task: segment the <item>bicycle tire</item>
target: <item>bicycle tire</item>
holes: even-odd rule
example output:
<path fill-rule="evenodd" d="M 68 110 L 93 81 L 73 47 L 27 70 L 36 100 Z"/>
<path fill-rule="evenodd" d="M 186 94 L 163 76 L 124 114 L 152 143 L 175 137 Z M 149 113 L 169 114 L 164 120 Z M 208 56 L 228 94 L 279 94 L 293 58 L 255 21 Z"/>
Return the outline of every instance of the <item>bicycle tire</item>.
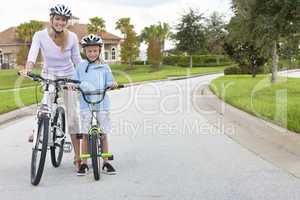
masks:
<path fill-rule="evenodd" d="M 57 168 L 58 167 L 60 166 L 62 160 L 65 140 L 64 138 L 65 136 L 66 126 L 65 111 L 63 107 L 58 107 L 56 110 L 55 115 L 53 121 L 53 139 L 54 145 L 50 147 L 51 157 L 51 162 L 53 166 Z M 57 125 L 61 130 L 63 133 L 63 135 L 59 135 L 56 127 Z"/>
<path fill-rule="evenodd" d="M 91 135 L 90 135 L 91 153 L 92 164 L 93 170 L 94 178 L 97 182 L 100 178 L 100 174 L 101 166 L 99 154 L 99 135 L 97 131 L 93 131 Z"/>
<path fill-rule="evenodd" d="M 45 116 L 41 116 L 38 120 L 38 128 L 37 133 L 36 142 L 32 150 L 31 167 L 31 184 L 35 186 L 39 184 L 43 173 L 44 167 L 47 151 L 48 141 L 49 121 L 49 117 Z M 41 154 L 42 155 L 38 156 L 38 152 L 41 152 Z M 38 158 L 39 156 L 39 160 L 38 162 L 37 160 Z M 40 147 L 41 144 L 41 149 Z"/>

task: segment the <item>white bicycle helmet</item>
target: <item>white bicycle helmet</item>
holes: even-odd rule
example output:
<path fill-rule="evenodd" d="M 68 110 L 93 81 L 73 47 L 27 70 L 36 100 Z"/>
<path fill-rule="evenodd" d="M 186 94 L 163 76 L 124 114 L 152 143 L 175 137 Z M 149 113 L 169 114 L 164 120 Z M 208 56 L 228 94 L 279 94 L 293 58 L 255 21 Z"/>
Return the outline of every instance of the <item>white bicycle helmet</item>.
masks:
<path fill-rule="evenodd" d="M 81 39 L 80 43 L 83 48 L 87 46 L 100 46 L 100 48 L 103 44 L 103 42 L 100 36 L 92 34 L 88 34 L 90 35 L 85 36 Z"/>
<path fill-rule="evenodd" d="M 70 9 L 66 6 L 62 4 L 58 4 L 56 5 L 50 9 L 50 15 L 56 15 L 63 16 L 69 19 L 70 17 L 71 19 L 72 14 Z"/>

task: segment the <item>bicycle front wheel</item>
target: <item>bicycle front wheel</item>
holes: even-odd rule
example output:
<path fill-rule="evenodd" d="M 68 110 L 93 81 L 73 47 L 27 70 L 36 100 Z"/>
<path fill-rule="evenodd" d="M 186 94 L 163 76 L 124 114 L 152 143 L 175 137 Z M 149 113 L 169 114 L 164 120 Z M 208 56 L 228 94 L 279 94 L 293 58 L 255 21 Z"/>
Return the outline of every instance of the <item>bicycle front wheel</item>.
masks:
<path fill-rule="evenodd" d="M 51 157 L 51 161 L 53 166 L 55 167 L 59 167 L 61 163 L 63 155 L 63 152 L 65 140 L 65 135 L 66 125 L 65 112 L 63 108 L 64 107 L 58 107 L 56 110 L 56 111 L 53 122 L 53 139 L 54 145 L 50 147 Z"/>
<path fill-rule="evenodd" d="M 48 140 L 49 122 L 49 117 L 45 116 L 41 116 L 38 120 L 38 127 L 37 134 L 33 149 L 32 149 L 31 170 L 31 181 L 32 185 L 38 185 L 41 179 L 43 173 L 46 155 L 47 153 Z"/>
<path fill-rule="evenodd" d="M 91 154 L 92 163 L 94 178 L 95 180 L 99 180 L 100 178 L 100 172 L 101 168 L 100 163 L 100 158 L 99 154 L 100 154 L 99 150 L 99 146 L 100 142 L 99 135 L 95 130 L 90 136 Z"/>

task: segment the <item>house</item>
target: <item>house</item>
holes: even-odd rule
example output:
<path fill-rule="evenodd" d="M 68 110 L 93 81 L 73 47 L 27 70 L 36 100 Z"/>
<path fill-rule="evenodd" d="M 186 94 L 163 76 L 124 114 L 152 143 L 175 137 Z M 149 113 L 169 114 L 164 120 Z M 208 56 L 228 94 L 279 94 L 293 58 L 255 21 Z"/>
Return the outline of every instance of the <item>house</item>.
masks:
<path fill-rule="evenodd" d="M 0 33 L 0 69 L 13 68 L 16 66 L 16 57 L 18 53 L 21 46 L 26 45 L 23 41 L 19 40 L 16 36 L 17 27 L 11 27 L 1 32 Z M 108 32 L 103 32 L 102 37 L 104 44 L 102 50 L 102 58 L 108 63 L 120 63 L 120 49 L 122 38 L 119 37 Z M 73 18 L 69 22 L 68 29 L 73 32 L 77 34 L 79 40 L 85 35 L 87 34 L 87 24 L 79 24 L 79 18 L 75 17 L 71 17 Z M 45 27 L 50 24 L 47 22 L 43 22 Z"/>

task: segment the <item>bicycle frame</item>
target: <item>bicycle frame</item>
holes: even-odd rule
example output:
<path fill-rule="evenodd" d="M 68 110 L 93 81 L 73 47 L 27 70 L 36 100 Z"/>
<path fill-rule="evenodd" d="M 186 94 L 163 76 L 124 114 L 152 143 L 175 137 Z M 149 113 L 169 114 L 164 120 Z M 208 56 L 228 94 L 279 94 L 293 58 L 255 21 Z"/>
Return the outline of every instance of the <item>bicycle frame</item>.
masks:
<path fill-rule="evenodd" d="M 79 88 L 78 88 L 82 94 L 85 101 L 89 104 L 90 108 L 90 113 L 91 111 L 92 117 L 90 123 L 90 127 L 88 131 L 89 138 L 90 137 L 95 133 L 99 135 L 99 139 L 101 139 L 103 132 L 101 128 L 100 129 L 100 124 L 98 124 L 96 117 L 96 111 L 97 113 L 96 105 L 102 102 L 104 98 L 106 93 L 106 88 L 103 93 L 103 97 L 98 101 L 94 102 L 88 101 L 86 97 L 84 92 Z M 102 150 L 102 146 L 100 141 L 100 147 L 99 147 L 101 150 L 99 155 L 97 156 L 100 157 L 105 158 L 109 158 L 113 157 L 113 154 L 109 152 L 107 153 L 103 153 Z M 80 158 L 82 159 L 86 159 L 91 158 L 91 154 L 90 153 L 82 154 L 81 152 Z M 92 93 L 91 95 L 93 95 Z"/>
<path fill-rule="evenodd" d="M 43 82 L 44 83 L 44 87 L 43 96 L 40 106 L 38 107 L 37 114 L 36 113 L 37 120 L 36 120 L 38 123 L 38 120 L 42 115 L 47 117 L 50 120 L 50 128 L 48 134 L 48 146 L 51 146 L 50 147 L 54 145 L 53 136 L 53 129 L 56 128 L 56 132 L 58 129 L 58 131 L 63 132 L 60 128 L 61 127 L 53 126 L 51 124 L 52 124 L 56 109 L 58 108 L 58 100 L 59 96 L 58 95 L 59 91 L 61 91 L 66 83 L 72 83 L 77 84 L 81 83 L 78 81 L 66 78 L 62 78 L 55 80 L 45 79 L 41 76 L 30 73 L 26 73 L 28 74 L 24 75 L 30 78 L 35 81 Z M 33 141 L 33 148 L 35 148 L 37 134 L 36 130 L 33 134 L 34 134 Z M 51 97 L 51 93 L 55 93 L 54 100 L 54 102 Z M 64 138 L 61 139 L 66 139 L 66 135 L 64 133 Z M 59 84 L 62 82 L 64 84 Z M 17 74 L 21 75 L 20 73 Z"/>
<path fill-rule="evenodd" d="M 47 116 L 47 119 L 48 117 L 51 123 L 53 120 L 54 113 L 58 105 L 57 98 L 58 100 L 59 85 L 58 87 L 57 83 L 52 83 L 52 82 L 48 80 L 46 81 L 45 82 L 45 88 L 43 92 L 43 97 L 41 103 L 41 104 L 38 108 L 37 112 L 37 116 L 38 120 L 41 115 Z M 61 133 L 63 131 L 59 128 L 61 127 L 56 127 L 50 126 L 50 128 L 48 134 L 48 146 L 52 146 L 54 145 L 53 136 L 53 128 L 57 128 Z M 36 143 L 37 131 L 36 132 L 35 130 L 33 140 L 34 138 L 33 147 Z M 51 93 L 55 93 L 55 97 L 53 103 L 51 97 Z M 54 91 L 50 91 L 51 86 L 53 86 Z M 66 137 L 62 139 L 64 139 L 67 137 L 65 136 Z"/>
<path fill-rule="evenodd" d="M 79 81 L 68 79 L 58 79 L 54 80 L 46 79 L 40 76 L 28 72 L 25 76 L 31 78 L 32 80 L 42 82 L 43 88 L 44 89 L 43 96 L 40 106 L 38 108 L 36 118 L 37 116 L 37 128 L 34 133 L 33 140 L 32 156 L 31 161 L 31 185 L 38 185 L 41 179 L 43 174 L 45 161 L 48 149 L 50 149 L 51 155 L 51 162 L 54 167 L 59 167 L 60 165 L 63 154 L 65 139 L 66 139 L 65 128 L 65 109 L 58 105 L 58 93 L 62 88 L 60 87 L 68 83 L 80 83 Z M 40 152 L 40 155 L 37 153 Z M 20 73 L 17 74 L 21 75 Z"/>

